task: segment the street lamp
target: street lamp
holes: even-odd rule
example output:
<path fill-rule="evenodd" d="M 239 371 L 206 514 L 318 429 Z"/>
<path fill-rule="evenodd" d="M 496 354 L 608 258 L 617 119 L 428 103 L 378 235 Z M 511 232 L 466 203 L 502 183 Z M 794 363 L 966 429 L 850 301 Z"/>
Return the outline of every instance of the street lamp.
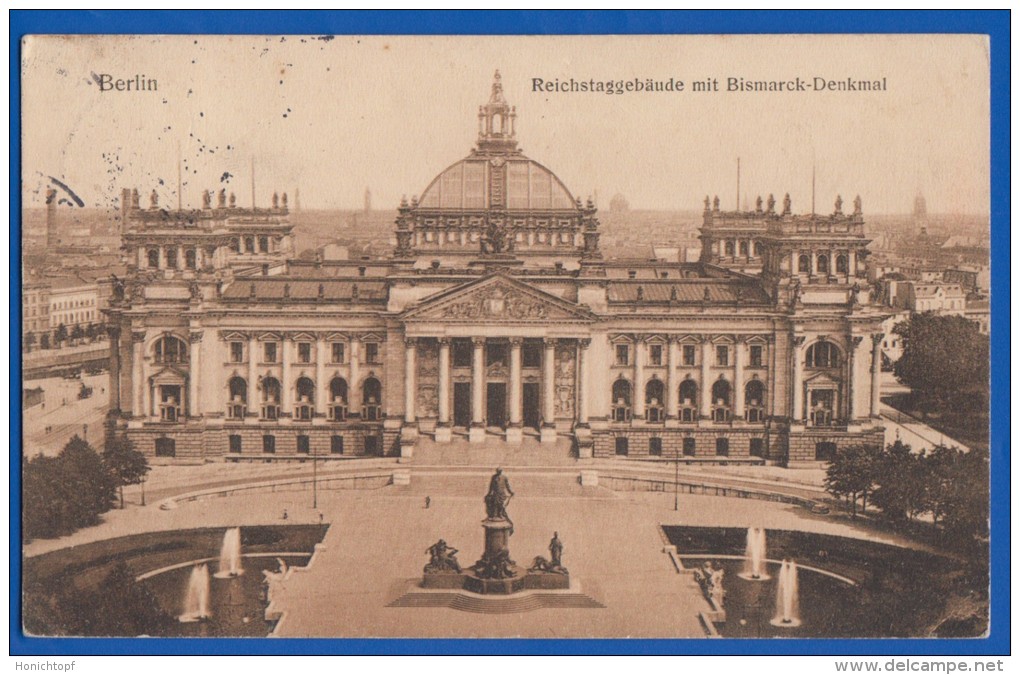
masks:
<path fill-rule="evenodd" d="M 675 449 L 675 466 L 674 489 L 674 511 L 678 511 L 678 498 L 679 476 L 679 449 Z"/>
<path fill-rule="evenodd" d="M 313 464 L 313 509 L 317 509 L 317 453 L 313 448 L 312 452 Z"/>

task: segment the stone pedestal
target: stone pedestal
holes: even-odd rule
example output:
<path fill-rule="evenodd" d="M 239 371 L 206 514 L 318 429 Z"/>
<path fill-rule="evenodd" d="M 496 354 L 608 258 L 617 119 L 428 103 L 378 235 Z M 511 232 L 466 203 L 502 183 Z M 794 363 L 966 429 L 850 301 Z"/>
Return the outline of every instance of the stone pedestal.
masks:
<path fill-rule="evenodd" d="M 510 522 L 505 519 L 487 519 L 481 522 L 485 532 L 485 547 L 483 559 L 491 559 L 505 552 L 509 556 L 509 542 L 510 532 L 513 526 Z"/>
<path fill-rule="evenodd" d="M 540 430 L 540 443 L 555 443 L 557 439 L 557 435 L 556 428 L 551 425 L 543 425 Z"/>
<path fill-rule="evenodd" d="M 517 425 L 511 425 L 506 430 L 506 442 L 509 443 L 520 444 L 523 440 L 523 430 L 521 426 Z"/>
<path fill-rule="evenodd" d="M 482 426 L 476 426 L 472 425 L 469 429 L 468 441 L 472 443 L 480 443 L 485 441 L 486 435 L 486 429 Z"/>
<path fill-rule="evenodd" d="M 441 443 L 449 443 L 452 439 L 452 428 L 447 425 L 438 425 L 435 430 L 435 441 Z"/>

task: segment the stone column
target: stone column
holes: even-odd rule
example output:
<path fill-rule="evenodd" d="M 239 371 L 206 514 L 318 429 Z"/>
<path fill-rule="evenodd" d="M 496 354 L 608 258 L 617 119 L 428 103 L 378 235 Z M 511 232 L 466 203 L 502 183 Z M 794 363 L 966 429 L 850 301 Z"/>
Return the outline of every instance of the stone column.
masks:
<path fill-rule="evenodd" d="M 326 408 L 329 397 L 329 385 L 326 381 L 326 376 L 325 371 L 327 355 L 327 345 L 323 334 L 317 335 L 315 350 L 316 362 L 315 378 L 316 378 L 314 409 L 315 417 L 325 417 L 326 413 Z"/>
<path fill-rule="evenodd" d="M 189 335 L 190 343 L 189 366 L 189 387 L 187 413 L 189 417 L 200 417 L 202 412 L 200 392 L 201 368 L 201 341 L 204 333 L 199 330 L 192 330 Z"/>
<path fill-rule="evenodd" d="M 248 379 L 246 391 L 247 393 L 247 409 L 246 416 L 255 417 L 259 416 L 259 412 L 261 395 L 258 391 L 257 386 L 257 363 L 259 358 L 258 351 L 258 342 L 254 333 L 251 333 L 248 344 Z"/>
<path fill-rule="evenodd" d="M 803 410 L 804 406 L 803 399 L 804 394 L 803 387 L 803 365 L 802 356 L 800 350 L 806 339 L 803 335 L 793 336 L 791 346 L 793 375 L 791 385 L 793 389 L 793 409 L 791 412 L 791 418 L 795 424 L 803 421 Z"/>
<path fill-rule="evenodd" d="M 510 362 L 509 403 L 510 423 L 507 430 L 506 442 L 520 443 L 522 438 L 522 338 L 514 337 L 510 339 Z"/>
<path fill-rule="evenodd" d="M 711 416 L 711 397 L 710 366 L 710 361 L 712 354 L 712 343 L 707 335 L 702 336 L 701 362 L 700 405 L 701 403 L 699 414 L 702 419 L 709 419 Z"/>
<path fill-rule="evenodd" d="M 870 413 L 871 417 L 876 418 L 880 416 L 881 370 L 882 342 L 885 334 L 877 333 L 871 336 L 873 344 L 871 378 L 871 398 Z"/>
<path fill-rule="evenodd" d="M 416 338 L 405 338 L 405 411 L 404 420 L 406 424 L 410 425 L 415 423 L 416 419 L 415 402 L 416 404 L 416 346 L 417 342 Z"/>
<path fill-rule="evenodd" d="M 485 338 L 472 338 L 473 349 L 472 370 L 472 385 L 471 389 L 472 401 L 472 422 L 469 432 L 469 442 L 482 442 L 485 437 L 485 413 L 483 403 L 483 389 L 485 385 L 485 366 L 484 351 L 486 342 Z"/>
<path fill-rule="evenodd" d="M 667 421 L 677 419 L 679 411 L 679 393 L 678 389 L 679 383 L 677 372 L 679 357 L 679 346 L 675 338 L 671 335 L 667 347 L 667 378 L 666 387 L 667 387 L 665 404 L 666 408 L 666 417 Z"/>
<path fill-rule="evenodd" d="M 133 417 L 140 418 L 145 416 L 145 392 L 147 384 L 144 380 L 144 351 L 145 331 L 131 333 L 133 350 L 132 365 L 133 369 L 132 382 L 133 395 L 132 412 Z"/>
<path fill-rule="evenodd" d="M 184 253 L 184 249 L 183 245 L 178 245 L 177 250 L 176 269 L 181 270 L 185 269 Z"/>
<path fill-rule="evenodd" d="M 109 402 L 111 410 L 122 411 L 121 392 L 121 366 L 120 337 L 121 335 L 119 326 L 115 326 L 108 329 L 110 345 L 111 360 L 110 377 L 110 393 Z"/>
<path fill-rule="evenodd" d="M 555 422 L 555 349 L 556 343 L 555 339 L 546 338 L 543 343 L 543 360 L 542 389 L 543 421 L 541 431 L 541 442 L 555 442 L 556 437 Z"/>
<path fill-rule="evenodd" d="M 435 437 L 437 442 L 448 442 L 452 439 L 450 420 L 450 338 L 439 338 L 438 377 L 438 423 Z"/>
<path fill-rule="evenodd" d="M 734 346 L 734 397 L 733 418 L 743 420 L 745 413 L 745 394 L 743 376 L 743 355 L 745 347 L 743 340 L 743 336 L 738 336 Z"/>
<path fill-rule="evenodd" d="M 349 403 L 349 415 L 356 418 L 360 418 L 361 414 L 361 405 L 362 401 L 360 377 L 360 337 L 352 334 L 349 345 L 350 350 L 349 363 L 348 391 Z"/>
<path fill-rule="evenodd" d="M 588 349 L 592 340 L 588 338 L 583 338 L 578 341 L 578 355 L 577 360 L 578 376 L 577 399 L 577 421 L 579 426 L 584 427 L 588 427 L 589 415 L 590 382 Z"/>
<path fill-rule="evenodd" d="M 644 367 L 644 340 L 642 335 L 635 335 L 634 346 L 634 393 L 632 404 L 633 420 L 638 421 L 644 421 L 645 415 Z"/>
<path fill-rule="evenodd" d="M 281 417 L 288 418 L 292 418 L 294 413 L 293 406 L 293 395 L 292 393 L 294 384 L 291 380 L 290 347 L 291 342 L 288 335 L 284 334 L 281 341 L 281 385 Z"/>

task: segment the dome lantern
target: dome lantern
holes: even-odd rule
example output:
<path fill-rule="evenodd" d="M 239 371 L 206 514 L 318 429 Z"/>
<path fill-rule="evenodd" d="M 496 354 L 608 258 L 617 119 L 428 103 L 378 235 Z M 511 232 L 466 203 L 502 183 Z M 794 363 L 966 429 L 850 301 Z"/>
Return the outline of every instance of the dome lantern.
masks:
<path fill-rule="evenodd" d="M 490 98 L 487 103 L 479 107 L 479 128 L 478 151 L 503 152 L 514 151 L 517 145 L 516 136 L 516 108 L 509 105 L 504 97 L 500 73 L 496 69 Z"/>

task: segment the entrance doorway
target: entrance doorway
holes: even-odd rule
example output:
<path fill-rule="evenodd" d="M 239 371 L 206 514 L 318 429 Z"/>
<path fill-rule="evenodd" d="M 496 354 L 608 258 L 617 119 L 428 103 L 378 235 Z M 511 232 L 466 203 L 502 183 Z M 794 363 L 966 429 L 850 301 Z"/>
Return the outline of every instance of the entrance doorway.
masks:
<path fill-rule="evenodd" d="M 470 427 L 472 412 L 471 393 L 471 384 L 468 382 L 454 382 L 454 416 L 453 425 L 459 427 Z"/>
<path fill-rule="evenodd" d="M 523 423 L 525 427 L 529 427 L 538 430 L 540 426 L 540 390 L 539 383 L 524 383 L 522 392 L 523 406 Z"/>
<path fill-rule="evenodd" d="M 504 428 L 506 425 L 507 412 L 506 407 L 506 383 L 487 383 L 487 426 Z"/>

